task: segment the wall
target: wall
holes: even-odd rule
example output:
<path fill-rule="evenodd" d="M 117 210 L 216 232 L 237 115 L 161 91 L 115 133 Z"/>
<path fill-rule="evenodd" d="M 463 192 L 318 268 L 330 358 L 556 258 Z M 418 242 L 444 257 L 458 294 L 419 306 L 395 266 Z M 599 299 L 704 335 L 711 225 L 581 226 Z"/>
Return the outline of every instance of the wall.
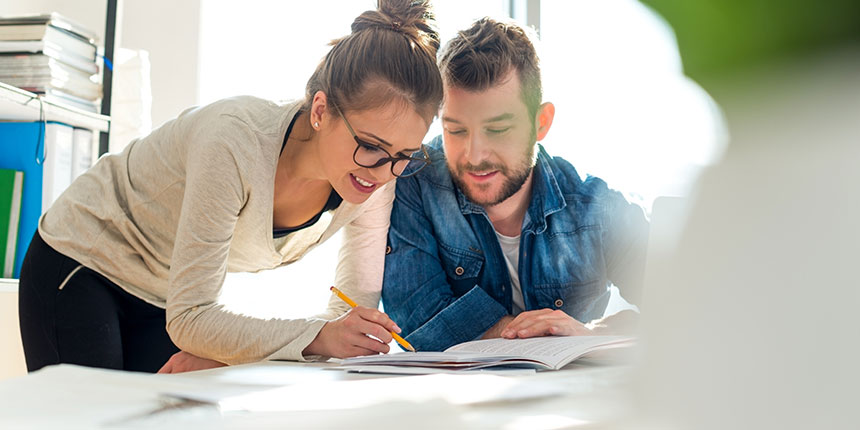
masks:
<path fill-rule="evenodd" d="M 162 0 L 124 1 L 123 7 L 122 38 L 121 46 L 133 49 L 144 49 L 150 52 L 153 103 L 152 108 L 153 126 L 157 127 L 166 121 L 176 116 L 184 109 L 198 103 L 198 71 L 200 7 L 201 0 L 184 0 L 180 1 Z"/>

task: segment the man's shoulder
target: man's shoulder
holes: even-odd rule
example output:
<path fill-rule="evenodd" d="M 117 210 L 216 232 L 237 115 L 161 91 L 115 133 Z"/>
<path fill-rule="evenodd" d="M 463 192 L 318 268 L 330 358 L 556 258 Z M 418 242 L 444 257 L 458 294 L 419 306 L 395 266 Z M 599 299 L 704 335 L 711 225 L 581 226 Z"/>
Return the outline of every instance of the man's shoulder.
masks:
<path fill-rule="evenodd" d="M 538 158 L 540 163 L 542 160 L 551 172 L 550 174 L 558 185 L 563 194 L 569 194 L 593 195 L 605 192 L 608 188 L 607 183 L 599 177 L 590 175 L 586 175 L 584 179 L 572 163 L 563 157 L 550 155 L 543 146 L 540 146 Z"/>

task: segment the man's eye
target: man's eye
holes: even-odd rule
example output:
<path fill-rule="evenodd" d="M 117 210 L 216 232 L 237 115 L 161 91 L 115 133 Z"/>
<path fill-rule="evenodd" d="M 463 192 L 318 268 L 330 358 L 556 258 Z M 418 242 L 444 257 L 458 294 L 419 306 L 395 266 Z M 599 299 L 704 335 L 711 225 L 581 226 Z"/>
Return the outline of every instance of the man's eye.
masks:
<path fill-rule="evenodd" d="M 451 129 L 447 130 L 449 134 L 454 135 L 460 135 L 465 134 L 465 130 L 449 130 Z"/>
<path fill-rule="evenodd" d="M 494 134 L 500 134 L 505 132 L 509 130 L 510 128 L 511 127 L 507 127 L 505 128 L 501 128 L 487 129 L 488 132 Z"/>

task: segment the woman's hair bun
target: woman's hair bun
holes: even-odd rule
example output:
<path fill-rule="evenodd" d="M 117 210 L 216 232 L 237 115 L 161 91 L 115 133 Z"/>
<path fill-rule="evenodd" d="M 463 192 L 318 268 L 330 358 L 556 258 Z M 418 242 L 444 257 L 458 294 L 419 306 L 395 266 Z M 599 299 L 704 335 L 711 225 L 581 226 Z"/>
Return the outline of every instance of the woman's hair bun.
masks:
<path fill-rule="evenodd" d="M 383 106 L 394 101 L 401 101 L 412 107 L 429 123 L 437 112 L 443 96 L 442 79 L 436 61 L 437 52 L 439 48 L 439 36 L 435 26 L 435 19 L 428 0 L 378 0 L 377 9 L 364 12 L 353 21 L 351 34 L 332 41 L 332 47 L 307 83 L 304 109 L 310 109 L 316 93 L 322 91 L 327 95 L 330 106 L 342 111 L 361 111 Z"/>
<path fill-rule="evenodd" d="M 377 9 L 364 12 L 353 21 L 351 28 L 353 33 L 374 28 L 399 32 L 426 46 L 435 52 L 439 47 L 439 37 L 435 22 L 435 16 L 432 10 L 429 0 L 378 0 Z"/>

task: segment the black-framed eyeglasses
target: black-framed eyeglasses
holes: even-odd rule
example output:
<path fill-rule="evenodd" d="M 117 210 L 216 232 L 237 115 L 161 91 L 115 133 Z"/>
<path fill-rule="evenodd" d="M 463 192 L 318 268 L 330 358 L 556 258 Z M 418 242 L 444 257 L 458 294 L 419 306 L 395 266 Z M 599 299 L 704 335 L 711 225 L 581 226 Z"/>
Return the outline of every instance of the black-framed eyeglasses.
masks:
<path fill-rule="evenodd" d="M 348 130 L 357 144 L 353 157 L 354 162 L 361 167 L 370 168 L 376 168 L 390 162 L 392 174 L 397 177 L 402 178 L 411 176 L 417 173 L 430 163 L 430 158 L 423 143 L 418 151 L 411 156 L 404 156 L 394 157 L 385 149 L 375 144 L 365 141 L 358 137 L 340 109 L 336 108 L 340 116 L 343 120 Z M 403 173 L 411 162 L 417 165 L 406 173 Z"/>

